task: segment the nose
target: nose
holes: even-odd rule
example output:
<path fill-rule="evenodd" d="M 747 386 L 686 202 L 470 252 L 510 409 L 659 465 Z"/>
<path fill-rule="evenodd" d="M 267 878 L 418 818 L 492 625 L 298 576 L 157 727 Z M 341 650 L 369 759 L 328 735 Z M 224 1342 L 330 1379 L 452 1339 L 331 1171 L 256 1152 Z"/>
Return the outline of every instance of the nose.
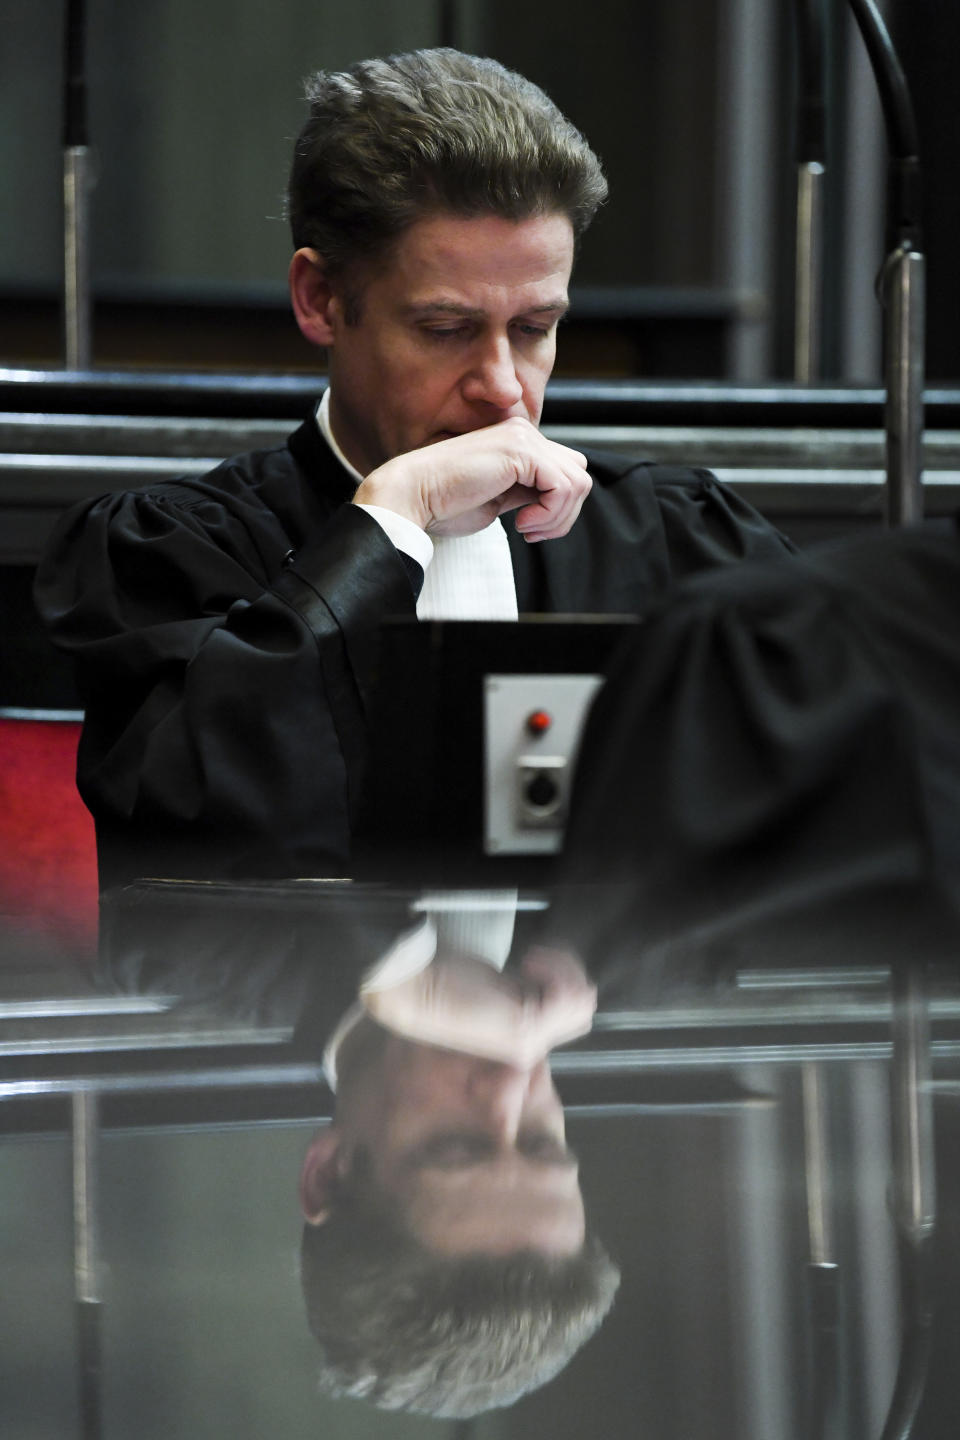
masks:
<path fill-rule="evenodd" d="M 482 1120 L 501 1143 L 512 1145 L 516 1140 L 527 1100 L 536 1085 L 539 1066 L 533 1070 L 493 1061 L 481 1061 L 472 1067 L 468 1083 L 468 1092 L 472 1104 Z"/>
<path fill-rule="evenodd" d="M 484 340 L 462 382 L 462 391 L 465 399 L 472 403 L 480 403 L 505 411 L 512 409 L 523 397 L 523 387 L 517 375 L 514 356 L 508 335 L 490 337 Z"/>

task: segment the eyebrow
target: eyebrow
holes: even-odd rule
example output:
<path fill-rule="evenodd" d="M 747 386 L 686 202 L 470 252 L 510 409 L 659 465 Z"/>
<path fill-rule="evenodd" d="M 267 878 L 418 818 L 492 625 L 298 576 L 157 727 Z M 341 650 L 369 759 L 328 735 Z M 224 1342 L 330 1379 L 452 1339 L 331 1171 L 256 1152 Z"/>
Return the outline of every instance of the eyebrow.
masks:
<path fill-rule="evenodd" d="M 405 312 L 409 318 L 450 317 L 469 319 L 484 319 L 488 313 L 481 307 L 472 307 L 460 304 L 454 301 L 439 301 L 414 302 L 405 307 Z M 550 315 L 562 316 L 569 310 L 569 301 L 567 297 L 559 297 L 538 305 L 522 308 L 517 312 L 517 316 Z"/>

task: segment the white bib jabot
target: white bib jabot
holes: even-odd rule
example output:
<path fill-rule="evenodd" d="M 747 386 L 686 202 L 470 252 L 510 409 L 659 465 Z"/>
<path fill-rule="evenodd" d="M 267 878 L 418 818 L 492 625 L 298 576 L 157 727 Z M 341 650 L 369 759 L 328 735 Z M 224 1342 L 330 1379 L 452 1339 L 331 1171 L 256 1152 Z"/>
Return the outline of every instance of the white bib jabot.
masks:
<path fill-rule="evenodd" d="M 410 521 L 378 506 L 362 506 L 382 527 L 395 546 L 411 556 L 424 570 L 426 578 L 415 608 L 419 619 L 480 620 L 516 620 L 518 616 L 516 591 L 508 540 L 502 525 L 497 521 L 475 534 L 459 537 L 440 537 L 434 541 Z M 317 409 L 317 425 L 339 461 L 358 484 L 363 478 L 342 452 L 330 428 L 328 387 Z"/>

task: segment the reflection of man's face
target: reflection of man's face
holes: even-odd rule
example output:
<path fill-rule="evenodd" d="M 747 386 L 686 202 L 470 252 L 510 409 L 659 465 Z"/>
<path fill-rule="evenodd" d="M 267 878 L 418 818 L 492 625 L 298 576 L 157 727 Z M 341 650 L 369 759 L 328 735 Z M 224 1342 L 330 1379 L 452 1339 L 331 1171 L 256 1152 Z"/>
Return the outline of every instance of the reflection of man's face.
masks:
<path fill-rule="evenodd" d="M 563 1110 L 545 1061 L 525 1070 L 388 1035 L 377 1060 L 342 1082 L 338 1099 L 336 1124 L 342 1138 L 341 1165 L 348 1165 L 358 1145 L 368 1149 L 378 1186 L 396 1199 L 409 1228 L 427 1248 L 443 1253 L 503 1253 L 526 1248 L 565 1255 L 579 1250 L 584 1238 L 584 1210 L 575 1160 L 566 1148 Z"/>

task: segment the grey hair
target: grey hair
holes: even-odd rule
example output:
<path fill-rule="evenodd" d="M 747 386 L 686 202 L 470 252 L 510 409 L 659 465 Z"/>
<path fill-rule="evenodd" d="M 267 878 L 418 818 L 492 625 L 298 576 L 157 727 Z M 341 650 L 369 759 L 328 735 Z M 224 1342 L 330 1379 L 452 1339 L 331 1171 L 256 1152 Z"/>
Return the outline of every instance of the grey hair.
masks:
<path fill-rule="evenodd" d="M 341 273 L 349 264 L 379 259 L 395 238 L 423 215 L 446 211 L 466 216 L 490 213 L 515 221 L 557 212 L 569 216 L 576 238 L 587 228 L 608 190 L 599 161 L 579 132 L 537 86 L 493 60 L 470 56 L 451 49 L 432 49 L 359 63 L 342 72 L 317 72 L 305 85 L 311 113 L 297 141 L 288 187 L 287 208 L 295 248 L 312 247 L 322 256 L 331 274 Z"/>
<path fill-rule="evenodd" d="M 501 1256 L 482 1254 L 448 1257 L 430 1253 L 401 1228 L 368 1181 L 347 1186 L 325 1225 L 304 1227 L 301 1254 L 301 1280 L 310 1328 L 320 1346 L 319 1389 L 328 1396 L 358 1398 L 383 1409 L 408 1411 L 440 1418 L 466 1418 L 508 1404 L 553 1379 L 598 1328 L 613 1304 L 620 1277 L 616 1265 L 593 1235 L 576 1254 L 559 1258 L 530 1250 Z"/>

